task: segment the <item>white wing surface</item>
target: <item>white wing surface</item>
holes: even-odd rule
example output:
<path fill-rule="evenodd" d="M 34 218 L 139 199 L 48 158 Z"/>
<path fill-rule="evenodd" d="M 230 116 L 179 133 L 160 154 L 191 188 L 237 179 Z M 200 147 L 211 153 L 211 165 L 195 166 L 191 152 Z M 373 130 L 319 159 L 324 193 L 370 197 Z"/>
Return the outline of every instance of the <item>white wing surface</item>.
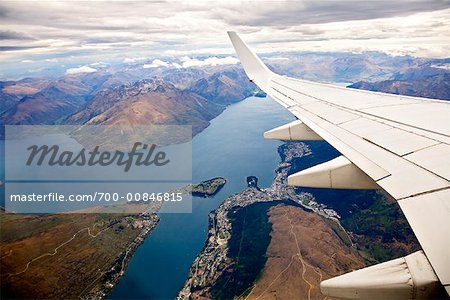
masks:
<path fill-rule="evenodd" d="M 229 36 L 249 78 L 270 96 L 301 120 L 293 124 L 286 125 L 266 133 L 266 137 L 285 139 L 316 139 L 312 134 L 327 141 L 341 153 L 343 157 L 300 172 L 289 177 L 289 184 L 304 186 L 343 188 L 381 188 L 397 200 L 421 245 L 426 256 L 417 255 L 416 261 L 424 267 L 431 265 L 432 270 L 426 281 L 432 281 L 436 277 L 449 293 L 450 286 L 450 106 L 448 101 L 426 99 L 352 89 L 281 76 L 270 71 L 262 62 L 234 32 L 229 32 Z M 357 298 L 361 296 L 361 290 L 357 291 L 358 282 L 353 278 L 347 278 L 352 284 L 344 284 L 348 289 L 341 289 L 343 277 L 322 285 L 322 292 L 334 296 Z M 405 285 L 411 286 L 415 298 L 420 298 L 417 283 L 421 281 L 417 276 Z M 409 262 L 407 271 L 411 274 L 413 266 Z"/>

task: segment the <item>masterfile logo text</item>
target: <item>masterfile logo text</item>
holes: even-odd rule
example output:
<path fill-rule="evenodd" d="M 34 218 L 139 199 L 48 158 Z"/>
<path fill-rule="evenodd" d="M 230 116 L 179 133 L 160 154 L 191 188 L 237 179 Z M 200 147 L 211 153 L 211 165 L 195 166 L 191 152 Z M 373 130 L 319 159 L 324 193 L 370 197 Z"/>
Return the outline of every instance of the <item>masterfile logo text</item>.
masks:
<path fill-rule="evenodd" d="M 47 126 L 5 126 L 5 206 L 8 211 L 21 213 L 94 212 L 141 212 L 149 204 L 162 206 L 161 212 L 190 212 L 190 195 L 182 195 L 176 191 L 192 182 L 192 127 L 179 125 L 123 126 L 88 125 L 80 126 Z"/>
<path fill-rule="evenodd" d="M 130 152 L 125 152 L 118 150 L 112 152 L 108 151 L 100 152 L 100 146 L 96 145 L 92 151 L 88 151 L 84 148 L 77 152 L 63 150 L 57 145 L 50 146 L 46 145 L 33 145 L 27 148 L 30 152 L 26 165 L 30 167 L 33 163 L 39 166 L 46 163 L 50 166 L 58 165 L 61 166 L 71 166 L 75 165 L 80 166 L 108 166 L 112 164 L 116 164 L 124 167 L 124 171 L 128 172 L 133 164 L 137 166 L 148 166 L 152 165 L 157 166 L 163 166 L 170 162 L 166 157 L 165 151 L 155 151 L 157 145 L 153 144 L 149 145 L 141 142 L 135 142 Z"/>

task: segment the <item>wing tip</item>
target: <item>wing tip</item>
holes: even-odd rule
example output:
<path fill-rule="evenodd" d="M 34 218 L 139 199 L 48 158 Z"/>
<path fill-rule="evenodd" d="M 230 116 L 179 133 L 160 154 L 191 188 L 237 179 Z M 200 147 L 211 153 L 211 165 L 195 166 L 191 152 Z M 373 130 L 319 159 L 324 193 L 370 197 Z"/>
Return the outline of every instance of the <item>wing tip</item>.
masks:
<path fill-rule="evenodd" d="M 242 43 L 243 43 L 242 39 L 239 36 L 235 31 L 227 31 L 227 33 L 230 39 L 233 44 L 234 47 L 234 45 L 236 40 L 238 40 Z"/>
<path fill-rule="evenodd" d="M 250 50 L 248 46 L 240 37 L 236 32 L 232 31 L 227 31 L 228 35 L 235 50 L 250 80 L 255 82 L 260 88 L 264 90 L 267 86 L 269 81 L 273 74 L 254 52 Z"/>

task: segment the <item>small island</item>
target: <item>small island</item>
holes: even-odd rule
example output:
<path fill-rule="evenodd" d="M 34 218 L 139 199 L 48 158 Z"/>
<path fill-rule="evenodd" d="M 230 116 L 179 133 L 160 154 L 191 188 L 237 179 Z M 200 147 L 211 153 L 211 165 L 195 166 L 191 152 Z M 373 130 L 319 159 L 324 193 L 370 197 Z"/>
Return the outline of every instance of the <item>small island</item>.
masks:
<path fill-rule="evenodd" d="M 186 193 L 190 193 L 194 196 L 205 197 L 209 197 L 213 196 L 219 192 L 221 188 L 225 185 L 227 180 L 225 178 L 221 177 L 216 177 L 211 179 L 203 181 L 198 184 L 191 184 L 180 189 L 179 192 Z"/>

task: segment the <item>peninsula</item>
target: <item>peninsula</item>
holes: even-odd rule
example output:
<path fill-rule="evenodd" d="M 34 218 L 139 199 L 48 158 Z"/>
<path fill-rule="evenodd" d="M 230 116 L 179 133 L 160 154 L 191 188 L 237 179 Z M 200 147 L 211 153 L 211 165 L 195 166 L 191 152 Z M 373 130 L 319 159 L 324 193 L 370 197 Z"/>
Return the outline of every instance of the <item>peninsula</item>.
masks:
<path fill-rule="evenodd" d="M 387 217 L 399 209 L 386 198 L 376 193 L 370 194 L 359 192 L 348 198 L 348 208 L 330 207 L 324 202 L 304 190 L 288 186 L 286 182 L 288 175 L 298 171 L 305 159 L 315 159 L 310 145 L 300 142 L 288 142 L 280 146 L 278 150 L 282 160 L 278 166 L 272 185 L 267 188 L 259 188 L 256 176 L 246 177 L 247 187 L 243 192 L 229 197 L 215 210 L 209 214 L 209 227 L 208 236 L 204 247 L 191 266 L 187 280 L 178 295 L 176 300 L 187 299 L 289 299 L 301 297 L 307 299 L 324 297 L 320 294 L 319 284 L 322 280 L 371 264 L 388 256 L 395 256 L 418 245 L 411 240 L 402 218 L 393 218 Z M 390 220 L 389 232 L 366 233 L 364 224 L 370 223 L 370 228 L 374 228 L 378 222 Z M 402 228 L 403 234 L 395 234 L 396 228 Z M 393 235 L 397 237 L 391 242 L 386 239 Z M 380 247 L 379 239 L 385 239 L 385 243 Z M 359 201 L 362 196 L 367 200 L 364 204 Z M 370 215 L 371 219 L 362 217 Z"/>
<path fill-rule="evenodd" d="M 243 192 L 229 197 L 214 211 L 210 213 L 208 238 L 202 251 L 192 264 L 185 286 L 178 295 L 178 299 L 229 299 L 247 295 L 253 286 L 258 288 L 254 291 L 259 293 L 258 277 L 265 281 L 277 276 L 276 274 L 265 275 L 260 272 L 268 267 L 282 270 L 285 266 L 284 256 L 278 255 L 284 251 L 288 251 L 287 265 L 297 268 L 300 263 L 308 264 L 305 281 L 314 283 L 316 294 L 319 281 L 317 261 L 325 261 L 327 256 L 332 254 L 343 259 L 336 262 L 327 262 L 327 268 L 321 267 L 324 277 L 330 277 L 336 273 L 343 272 L 345 268 L 360 267 L 364 265 L 364 260 L 351 245 L 351 241 L 335 217 L 335 211 L 324 206 L 311 206 L 313 196 L 308 193 L 296 193 L 294 188 L 287 186 L 286 179 L 295 157 L 307 156 L 312 153 L 305 143 L 290 143 L 281 148 L 283 160 L 276 170 L 276 176 L 270 188 L 259 188 L 257 177 L 251 176 L 246 177 L 247 187 Z M 278 233 L 278 227 L 291 228 L 282 215 L 289 215 L 289 218 L 301 217 L 295 220 L 294 234 L 307 233 L 311 238 L 308 244 L 300 245 L 301 249 L 307 250 L 315 261 L 310 261 L 300 255 L 305 252 L 295 253 L 295 248 L 287 241 L 292 241 L 289 231 Z M 324 239 L 330 246 L 314 252 L 315 239 Z M 301 295 L 308 293 L 308 286 L 302 288 Z M 274 239 L 288 237 L 281 244 Z M 312 222 L 314 230 L 309 230 Z M 277 252 L 274 257 L 272 251 Z M 278 225 L 277 220 L 283 223 Z"/>

